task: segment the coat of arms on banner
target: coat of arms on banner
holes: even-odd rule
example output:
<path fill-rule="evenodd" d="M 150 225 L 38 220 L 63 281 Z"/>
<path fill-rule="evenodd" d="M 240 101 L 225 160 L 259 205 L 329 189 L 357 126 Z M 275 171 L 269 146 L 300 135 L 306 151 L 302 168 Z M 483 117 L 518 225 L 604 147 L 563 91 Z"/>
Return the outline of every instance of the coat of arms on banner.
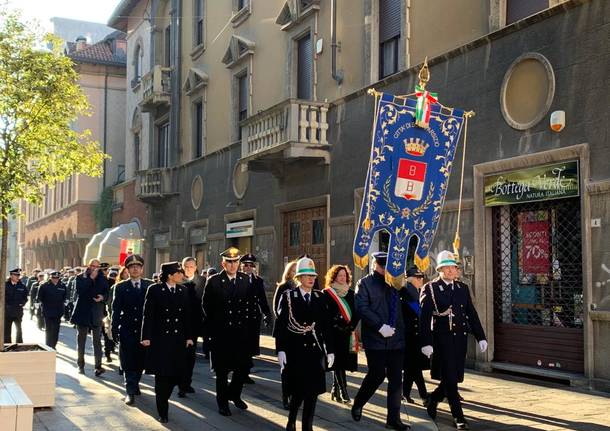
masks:
<path fill-rule="evenodd" d="M 429 265 L 428 255 L 439 221 L 456 150 L 464 120 L 464 111 L 445 107 L 437 102 L 436 94 L 418 89 L 415 95 L 419 98 L 397 97 L 390 94 L 378 93 L 370 160 L 357 232 L 354 243 L 354 262 L 363 269 L 368 263 L 369 248 L 375 234 L 381 230 L 387 231 L 390 236 L 386 269 L 386 281 L 398 288 L 402 285 L 410 240 L 414 235 L 418 240 L 414 258 L 418 267 L 424 271 Z M 423 105 L 427 112 L 420 112 Z M 423 104 L 421 98 L 427 98 Z"/>

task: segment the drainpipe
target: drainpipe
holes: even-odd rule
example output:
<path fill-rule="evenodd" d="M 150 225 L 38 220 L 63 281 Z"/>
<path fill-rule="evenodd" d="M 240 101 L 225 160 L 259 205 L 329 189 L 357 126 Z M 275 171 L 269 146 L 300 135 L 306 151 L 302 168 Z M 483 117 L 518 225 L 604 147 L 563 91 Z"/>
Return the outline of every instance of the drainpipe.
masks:
<path fill-rule="evenodd" d="M 171 30 L 173 51 L 171 54 L 172 62 L 171 66 L 172 70 L 171 74 L 171 94 L 170 121 L 171 147 L 175 151 L 170 151 L 170 166 L 178 164 L 181 153 L 180 138 L 180 129 L 181 77 L 181 26 L 182 4 L 182 0 L 172 0 Z M 172 158 L 172 154 L 177 154 L 178 159 Z"/>
<path fill-rule="evenodd" d="M 107 122 L 108 124 L 107 117 L 108 111 L 107 107 L 108 95 L 108 78 L 109 74 L 107 68 L 105 72 L 104 97 L 104 101 L 103 124 L 103 152 L 106 153 L 107 151 Z M 107 175 L 106 168 L 107 164 L 106 158 L 103 161 L 103 178 L 102 191 L 106 186 L 106 179 Z"/>
<path fill-rule="evenodd" d="M 339 86 L 342 82 L 343 78 L 343 73 L 337 71 L 337 56 L 338 44 L 336 40 L 337 11 L 337 0 L 331 0 L 331 71 L 332 77 L 337 83 Z"/>

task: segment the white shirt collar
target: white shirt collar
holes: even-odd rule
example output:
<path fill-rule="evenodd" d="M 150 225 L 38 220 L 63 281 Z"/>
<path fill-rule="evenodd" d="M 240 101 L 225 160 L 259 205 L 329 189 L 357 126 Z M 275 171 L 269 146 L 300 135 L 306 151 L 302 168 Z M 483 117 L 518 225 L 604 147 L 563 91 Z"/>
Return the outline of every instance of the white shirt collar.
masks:
<path fill-rule="evenodd" d="M 447 280 L 441 277 L 441 279 L 447 286 L 451 286 L 455 283 L 454 282 L 453 280 Z"/>
<path fill-rule="evenodd" d="M 305 294 L 309 294 L 310 298 L 311 298 L 313 290 L 309 292 L 307 292 L 303 289 L 301 288 L 303 287 L 299 287 L 299 289 L 301 293 L 302 296 L 305 297 Z"/>
<path fill-rule="evenodd" d="M 166 284 L 170 289 L 172 288 L 176 288 L 176 285 L 170 285 L 170 284 L 166 282 Z"/>

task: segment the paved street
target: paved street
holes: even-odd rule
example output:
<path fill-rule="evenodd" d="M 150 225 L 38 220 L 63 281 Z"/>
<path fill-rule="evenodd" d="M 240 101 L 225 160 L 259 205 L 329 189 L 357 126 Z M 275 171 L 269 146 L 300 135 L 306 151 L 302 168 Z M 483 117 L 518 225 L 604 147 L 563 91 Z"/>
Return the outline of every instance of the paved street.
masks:
<path fill-rule="evenodd" d="M 214 394 L 214 379 L 203 356 L 198 358 L 194 386 L 198 392 L 185 399 L 178 399 L 175 392 L 170 402 L 170 422 L 166 427 L 157 423 L 152 377 L 147 376 L 143 379 L 142 392 L 135 407 L 126 407 L 122 401 L 123 392 L 122 379 L 117 373 L 118 359 L 108 366 L 109 370 L 100 378 L 93 377 L 92 350 L 88 339 L 86 376 L 78 375 L 76 371 L 75 331 L 70 326 L 62 325 L 57 364 L 57 395 L 55 408 L 37 410 L 34 419 L 34 431 L 110 430 L 121 431 L 134 430 L 247 430 L 282 430 L 285 424 L 286 412 L 281 408 L 278 369 L 274 361 L 271 337 L 263 337 L 264 348 L 262 358 L 256 362 L 254 378 L 257 384 L 245 387 L 244 398 L 250 407 L 246 413 L 233 408 L 233 416 L 226 418 L 217 414 Z M 467 399 L 464 404 L 466 416 L 474 430 L 610 430 L 610 401 L 607 395 L 578 392 L 560 385 L 501 376 L 493 376 L 468 372 L 460 393 Z M 385 415 L 384 402 L 385 384 L 365 409 L 365 416 L 359 425 L 351 420 L 349 408 L 332 402 L 328 394 L 320 397 L 315 424 L 315 430 L 383 430 Z M 409 421 L 415 430 L 453 430 L 447 404 L 440 404 L 438 423 L 430 421 L 421 405 L 409 406 L 402 416 L 403 421 Z M 44 334 L 26 317 L 24 321 L 24 332 L 26 341 L 44 342 Z M 360 372 L 351 374 L 349 381 L 352 396 L 356 392 L 364 375 Z M 361 372 L 365 369 L 365 360 L 361 357 Z"/>

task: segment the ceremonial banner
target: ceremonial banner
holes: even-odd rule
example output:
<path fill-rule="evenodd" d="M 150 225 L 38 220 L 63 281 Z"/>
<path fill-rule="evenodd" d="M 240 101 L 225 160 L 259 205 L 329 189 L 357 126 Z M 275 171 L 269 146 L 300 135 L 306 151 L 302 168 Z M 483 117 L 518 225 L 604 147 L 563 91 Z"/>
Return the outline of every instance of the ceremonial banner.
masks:
<path fill-rule="evenodd" d="M 455 153 L 464 120 L 464 111 L 445 107 L 436 103 L 436 93 L 432 99 L 429 95 L 421 96 L 429 99 L 424 114 L 418 112 L 422 104 L 415 99 L 399 98 L 389 94 L 381 94 L 377 103 L 370 160 L 357 232 L 354 243 L 354 260 L 356 265 L 363 269 L 367 266 L 369 249 L 375 233 L 385 229 L 390 236 L 386 269 L 386 281 L 398 288 L 402 286 L 410 238 L 416 236 L 418 240 L 414 261 L 422 271 L 429 266 L 428 252 L 433 240 L 440 217 Z"/>
<path fill-rule="evenodd" d="M 121 239 L 119 259 L 119 264 L 124 266 L 124 261 L 129 255 L 136 254 L 141 254 L 141 239 Z"/>

